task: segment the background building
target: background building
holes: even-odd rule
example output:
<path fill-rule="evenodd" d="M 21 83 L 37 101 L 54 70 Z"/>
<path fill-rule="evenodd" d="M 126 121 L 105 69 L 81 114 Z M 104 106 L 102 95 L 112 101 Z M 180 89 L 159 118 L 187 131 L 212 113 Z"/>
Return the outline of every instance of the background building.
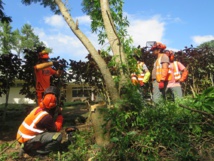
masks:
<path fill-rule="evenodd" d="M 93 91 L 94 91 L 94 88 L 84 84 L 79 84 L 69 83 L 66 87 L 66 89 L 63 89 L 61 93 L 62 93 L 66 96 L 65 97 L 66 102 L 83 101 L 87 99 L 89 99 L 92 101 L 99 101 L 101 98 L 95 95 Z M 21 89 L 23 84 L 22 81 L 16 79 L 15 86 L 11 87 L 10 90 L 9 98 L 8 103 L 15 104 L 35 104 L 37 103 L 33 100 L 28 98 L 25 98 L 25 95 L 23 95 L 19 94 L 20 89 Z M 0 97 L 0 104 L 4 104 L 6 101 L 6 95 L 2 95 L 2 97 Z"/>

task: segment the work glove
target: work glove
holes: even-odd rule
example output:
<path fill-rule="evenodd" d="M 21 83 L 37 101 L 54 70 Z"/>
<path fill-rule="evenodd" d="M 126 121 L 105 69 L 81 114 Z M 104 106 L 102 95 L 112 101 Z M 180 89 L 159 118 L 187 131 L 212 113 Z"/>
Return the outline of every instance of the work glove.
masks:
<path fill-rule="evenodd" d="M 163 89 L 164 87 L 164 81 L 160 81 L 162 82 L 159 82 L 159 89 Z"/>
<path fill-rule="evenodd" d="M 62 127 L 63 121 L 64 120 L 62 115 L 58 115 L 56 119 L 55 123 L 57 130 L 58 133 L 60 131 Z"/>
<path fill-rule="evenodd" d="M 188 76 L 188 71 L 186 70 L 185 69 L 182 73 L 181 77 L 179 81 L 182 82 L 186 81 L 186 80 Z"/>
<path fill-rule="evenodd" d="M 145 85 L 144 82 L 140 82 L 140 86 L 143 87 Z"/>

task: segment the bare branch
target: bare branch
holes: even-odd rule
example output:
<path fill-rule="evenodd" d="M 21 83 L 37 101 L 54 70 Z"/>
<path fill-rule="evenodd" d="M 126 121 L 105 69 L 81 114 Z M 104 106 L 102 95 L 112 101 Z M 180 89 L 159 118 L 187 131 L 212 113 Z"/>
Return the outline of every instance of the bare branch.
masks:
<path fill-rule="evenodd" d="M 180 106 L 187 109 L 192 111 L 195 112 L 208 116 L 212 119 L 214 119 L 214 116 L 213 115 L 206 112 L 194 109 L 191 108 L 181 104 L 178 105 Z"/>

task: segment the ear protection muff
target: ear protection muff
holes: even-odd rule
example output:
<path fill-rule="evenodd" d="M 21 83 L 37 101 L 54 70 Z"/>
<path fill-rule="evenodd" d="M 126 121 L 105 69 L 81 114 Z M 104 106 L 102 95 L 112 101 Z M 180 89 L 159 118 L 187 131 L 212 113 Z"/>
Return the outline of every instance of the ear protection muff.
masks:
<path fill-rule="evenodd" d="M 56 107 L 57 103 L 57 100 L 55 95 L 51 94 L 46 94 L 41 103 L 40 102 L 40 107 L 44 108 L 49 109 Z"/>

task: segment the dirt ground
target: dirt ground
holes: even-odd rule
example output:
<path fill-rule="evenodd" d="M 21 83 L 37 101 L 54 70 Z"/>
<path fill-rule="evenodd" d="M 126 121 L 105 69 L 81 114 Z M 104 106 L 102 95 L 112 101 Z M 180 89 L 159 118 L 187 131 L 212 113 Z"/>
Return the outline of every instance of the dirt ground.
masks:
<path fill-rule="evenodd" d="M 48 161 L 50 159 L 47 157 L 40 158 L 28 156 L 26 153 L 23 158 L 17 159 L 13 159 L 13 156 L 17 156 L 20 149 L 20 147 L 19 143 L 15 140 L 17 131 L 19 126 L 27 115 L 35 106 L 31 105 L 33 106 L 28 105 L 19 110 L 16 109 L 12 110 L 8 110 L 5 123 L 4 124 L 0 123 L 0 156 L 4 155 L 8 155 L 11 156 L 10 158 L 5 161 L 23 160 L 28 161 L 40 160 L 44 160 Z M 88 116 L 89 109 L 88 109 L 87 105 L 81 104 L 79 105 L 71 106 L 63 108 L 63 116 L 64 118 L 63 127 L 61 131 L 63 135 L 63 139 L 62 143 L 67 141 L 67 137 L 65 132 L 65 128 L 73 126 L 75 126 L 80 130 L 81 127 L 85 127 L 84 125 Z M 2 113 L 0 113 L 0 117 L 2 118 Z M 1 156 L 0 159 L 1 161 Z"/>

